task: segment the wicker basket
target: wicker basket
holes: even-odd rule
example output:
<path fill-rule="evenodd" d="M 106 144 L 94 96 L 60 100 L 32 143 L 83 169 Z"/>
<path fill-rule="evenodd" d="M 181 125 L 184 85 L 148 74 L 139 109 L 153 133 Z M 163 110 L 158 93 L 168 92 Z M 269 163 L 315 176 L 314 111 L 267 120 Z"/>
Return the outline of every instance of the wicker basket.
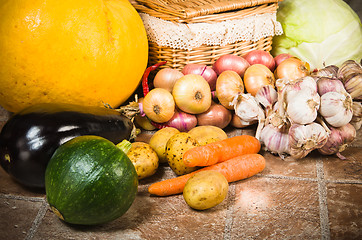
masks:
<path fill-rule="evenodd" d="M 268 13 L 276 14 L 279 0 L 186 0 L 130 0 L 131 3 L 139 13 L 147 14 L 153 17 L 179 24 L 207 23 L 211 24 L 228 20 L 237 20 L 261 14 Z M 262 37 L 262 38 L 256 41 L 238 41 L 224 45 L 203 45 L 190 49 L 181 49 L 158 45 L 157 43 L 149 40 L 149 66 L 161 61 L 168 61 L 163 67 L 169 67 L 181 70 L 187 63 L 199 63 L 211 66 L 219 56 L 226 54 L 234 54 L 242 56 L 254 49 L 258 49 L 270 51 L 272 42 L 273 35 Z"/>

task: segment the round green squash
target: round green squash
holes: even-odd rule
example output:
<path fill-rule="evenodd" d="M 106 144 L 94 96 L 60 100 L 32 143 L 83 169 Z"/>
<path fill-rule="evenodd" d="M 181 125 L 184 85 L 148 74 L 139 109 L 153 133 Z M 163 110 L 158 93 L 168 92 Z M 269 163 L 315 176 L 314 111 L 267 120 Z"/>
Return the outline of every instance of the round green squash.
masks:
<path fill-rule="evenodd" d="M 47 200 L 52 210 L 59 218 L 68 223 L 74 224 L 87 225 L 102 224 L 113 220 L 123 215 L 131 206 L 136 196 L 138 188 L 138 178 L 134 166 L 126 154 L 118 147 L 108 140 L 104 138 L 96 136 L 80 136 L 69 141 L 60 146 L 55 152 L 47 166 L 45 174 L 45 187 Z"/>

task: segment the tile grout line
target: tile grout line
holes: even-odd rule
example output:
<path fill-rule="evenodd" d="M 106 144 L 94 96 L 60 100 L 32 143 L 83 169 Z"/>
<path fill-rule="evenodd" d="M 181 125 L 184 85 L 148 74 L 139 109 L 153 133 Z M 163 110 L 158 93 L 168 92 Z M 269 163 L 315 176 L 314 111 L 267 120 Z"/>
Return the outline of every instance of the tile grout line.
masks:
<path fill-rule="evenodd" d="M 324 168 L 323 161 L 319 158 L 316 162 L 316 169 L 318 182 L 318 193 L 319 201 L 320 219 L 321 235 L 323 240 L 329 240 L 330 238 L 329 218 L 328 214 L 327 197 L 327 190 L 326 181 L 324 177 Z"/>
<path fill-rule="evenodd" d="M 42 202 L 44 201 L 44 197 L 27 197 L 18 195 L 6 194 L 0 194 L 0 198 L 7 199 L 17 200 L 21 200 L 35 202 Z"/>
<path fill-rule="evenodd" d="M 234 192 L 236 191 L 235 184 L 231 184 L 229 187 L 229 193 L 231 193 L 229 197 L 228 198 L 227 209 L 225 218 L 225 225 L 223 235 L 223 240 L 228 240 L 232 239 L 231 236 L 231 232 L 233 225 L 233 217 L 235 197 L 236 193 Z"/>
<path fill-rule="evenodd" d="M 43 200 L 43 203 L 40 208 L 37 215 L 34 220 L 31 227 L 28 232 L 26 238 L 25 236 L 24 240 L 29 240 L 33 238 L 39 227 L 44 217 L 45 216 L 48 209 L 48 205 L 47 201 Z"/>

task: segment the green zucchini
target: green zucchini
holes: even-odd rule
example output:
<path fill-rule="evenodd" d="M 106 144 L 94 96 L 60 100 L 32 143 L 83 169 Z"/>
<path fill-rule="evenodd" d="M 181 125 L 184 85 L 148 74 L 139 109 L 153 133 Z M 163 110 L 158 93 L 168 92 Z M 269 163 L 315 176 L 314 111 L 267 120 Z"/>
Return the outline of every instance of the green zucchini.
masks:
<path fill-rule="evenodd" d="M 52 210 L 59 218 L 68 223 L 74 224 L 87 225 L 102 224 L 113 220 L 123 215 L 131 206 L 136 196 L 138 188 L 138 177 L 134 166 L 126 154 L 118 147 L 108 140 L 102 137 L 89 135 L 77 137 L 65 143 L 59 147 L 51 158 L 47 166 L 45 173 L 45 187 L 47 200 Z"/>

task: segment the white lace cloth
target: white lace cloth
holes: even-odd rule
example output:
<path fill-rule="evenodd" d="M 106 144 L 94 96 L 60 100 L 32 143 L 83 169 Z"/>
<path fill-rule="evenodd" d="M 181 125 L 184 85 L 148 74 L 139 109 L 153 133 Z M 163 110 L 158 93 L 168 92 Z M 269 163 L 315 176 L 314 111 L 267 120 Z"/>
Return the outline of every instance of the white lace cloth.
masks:
<path fill-rule="evenodd" d="M 283 34 L 282 26 L 276 19 L 276 14 L 270 13 L 260 14 L 236 20 L 228 20 L 220 22 L 210 23 L 194 23 L 186 24 L 176 23 L 151 16 L 144 13 L 139 13 L 142 19 L 150 41 L 155 43 L 159 46 L 172 48 L 176 49 L 191 50 L 202 45 L 215 46 L 222 46 L 234 43 L 240 41 L 257 41 L 265 37 L 279 35 Z"/>

